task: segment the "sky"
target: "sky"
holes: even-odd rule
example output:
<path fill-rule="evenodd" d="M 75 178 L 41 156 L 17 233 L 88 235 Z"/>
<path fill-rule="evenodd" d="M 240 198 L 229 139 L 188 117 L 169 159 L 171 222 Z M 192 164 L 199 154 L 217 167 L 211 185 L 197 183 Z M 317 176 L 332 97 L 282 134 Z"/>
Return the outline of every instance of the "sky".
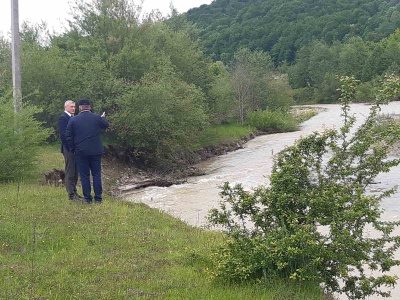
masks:
<path fill-rule="evenodd" d="M 49 29 L 60 33 L 66 24 L 65 20 L 69 18 L 70 4 L 71 0 L 18 0 L 19 12 L 19 20 L 21 25 L 23 21 L 27 21 L 33 24 L 43 21 L 47 23 Z M 192 8 L 201 6 L 203 4 L 209 4 L 214 0 L 133 0 L 138 6 L 143 1 L 142 7 L 145 12 L 149 12 L 154 9 L 158 9 L 166 16 L 170 11 L 170 3 L 172 3 L 179 13 L 185 12 Z M 11 28 L 11 0 L 0 0 L 0 35 L 8 37 L 10 36 Z"/>

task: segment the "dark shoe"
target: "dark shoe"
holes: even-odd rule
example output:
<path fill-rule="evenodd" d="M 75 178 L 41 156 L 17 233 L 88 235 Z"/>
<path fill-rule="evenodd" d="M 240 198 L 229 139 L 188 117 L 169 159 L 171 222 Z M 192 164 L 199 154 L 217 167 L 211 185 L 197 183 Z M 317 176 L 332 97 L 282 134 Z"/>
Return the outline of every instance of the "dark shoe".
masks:
<path fill-rule="evenodd" d="M 79 200 L 83 200 L 84 198 L 85 197 L 78 195 L 80 194 L 75 193 L 74 196 L 76 198 Z"/>
<path fill-rule="evenodd" d="M 69 195 L 69 200 L 74 201 L 82 201 L 84 198 L 76 194 L 72 195 Z"/>

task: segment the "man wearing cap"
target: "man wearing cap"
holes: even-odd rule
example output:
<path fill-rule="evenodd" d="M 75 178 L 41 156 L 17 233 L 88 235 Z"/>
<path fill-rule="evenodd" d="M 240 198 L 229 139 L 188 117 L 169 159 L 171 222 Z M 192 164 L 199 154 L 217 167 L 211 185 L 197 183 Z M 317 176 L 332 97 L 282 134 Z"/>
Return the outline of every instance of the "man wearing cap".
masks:
<path fill-rule="evenodd" d="M 61 139 L 61 153 L 63 154 L 65 163 L 65 187 L 68 194 L 70 200 L 78 200 L 83 199 L 77 192 L 76 188 L 78 179 L 78 171 L 77 167 L 74 153 L 70 149 L 67 144 L 65 135 L 68 122 L 74 116 L 75 112 L 75 102 L 71 100 L 67 100 L 64 104 L 64 110 L 63 114 L 59 117 L 58 122 L 58 129 L 59 135 Z"/>
<path fill-rule="evenodd" d="M 94 198 L 96 203 L 102 203 L 102 189 L 101 166 L 101 158 L 104 152 L 104 148 L 101 139 L 101 131 L 109 127 L 109 125 L 103 114 L 102 116 L 91 112 L 91 106 L 89 100 L 83 99 L 78 102 L 80 112 L 77 116 L 71 119 L 68 124 L 66 130 L 66 140 L 69 148 L 74 152 L 79 172 L 84 197 L 87 203 L 92 203 L 90 175 L 92 175 L 93 182 Z"/>

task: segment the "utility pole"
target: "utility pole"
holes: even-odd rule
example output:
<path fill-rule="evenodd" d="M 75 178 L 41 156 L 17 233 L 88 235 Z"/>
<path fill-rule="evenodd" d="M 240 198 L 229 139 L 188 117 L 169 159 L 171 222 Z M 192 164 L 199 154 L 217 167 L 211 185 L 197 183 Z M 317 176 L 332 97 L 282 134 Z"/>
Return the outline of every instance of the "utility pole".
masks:
<path fill-rule="evenodd" d="M 21 79 L 20 56 L 20 47 L 19 24 L 19 17 L 18 0 L 11 0 L 11 6 L 12 22 L 11 26 L 12 34 L 12 67 L 13 87 L 14 107 L 16 112 L 20 112 L 22 109 L 22 102 Z"/>

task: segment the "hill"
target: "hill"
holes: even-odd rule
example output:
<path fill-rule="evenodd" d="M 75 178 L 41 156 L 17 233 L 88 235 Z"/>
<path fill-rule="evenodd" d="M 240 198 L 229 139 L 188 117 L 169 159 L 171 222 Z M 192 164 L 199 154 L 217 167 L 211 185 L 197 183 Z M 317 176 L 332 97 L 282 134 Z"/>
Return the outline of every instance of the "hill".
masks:
<path fill-rule="evenodd" d="M 196 24 L 200 29 L 200 37 L 206 45 L 206 52 L 217 60 L 229 61 L 237 48 L 246 47 L 255 50 L 269 51 L 277 63 L 284 61 L 292 62 L 298 49 L 314 40 L 322 40 L 328 43 L 336 41 L 342 41 L 357 35 L 367 41 L 378 41 L 388 36 L 400 27 L 400 0 L 278 0 L 215 0 L 211 4 L 192 9 L 187 12 L 188 19 Z"/>

